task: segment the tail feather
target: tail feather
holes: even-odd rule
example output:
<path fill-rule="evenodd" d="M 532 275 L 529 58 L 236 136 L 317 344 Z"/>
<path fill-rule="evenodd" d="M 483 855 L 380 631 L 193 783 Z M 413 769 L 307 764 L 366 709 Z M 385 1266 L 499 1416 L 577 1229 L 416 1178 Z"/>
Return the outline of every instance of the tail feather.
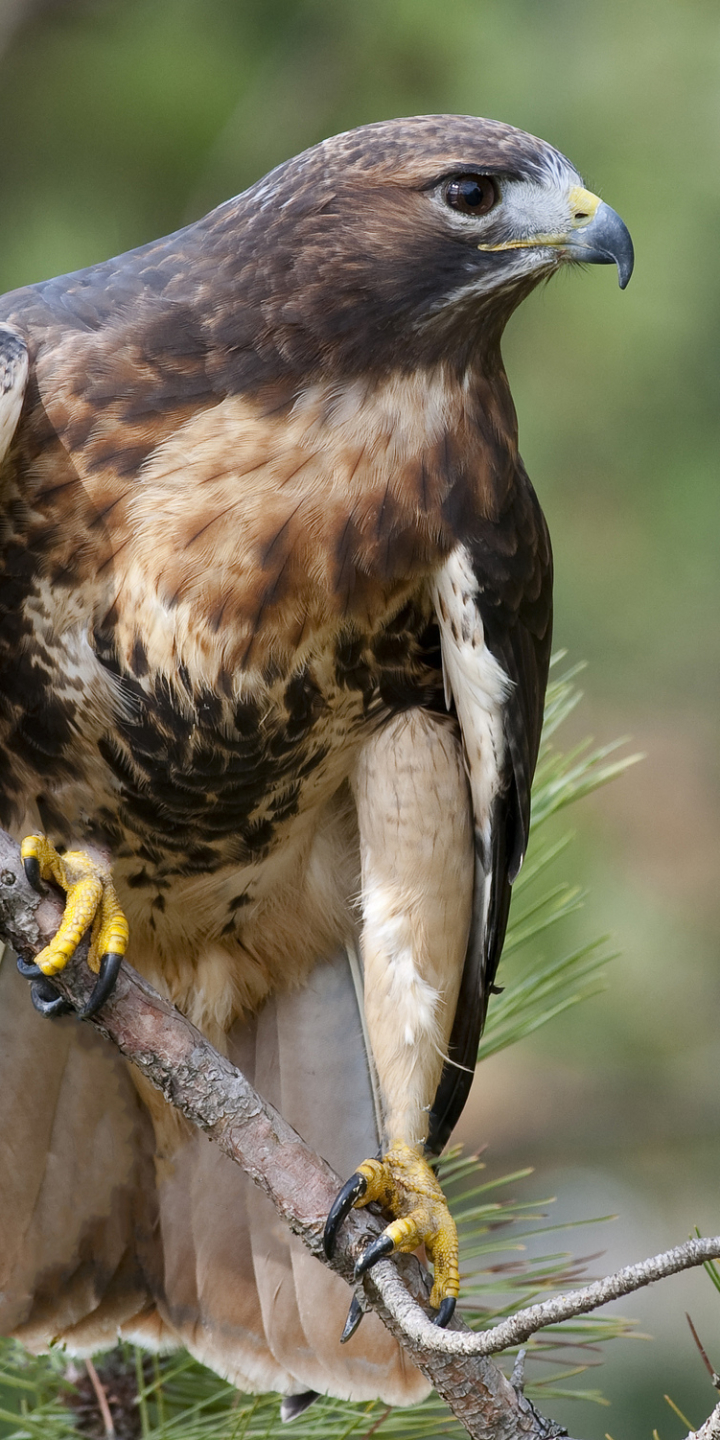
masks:
<path fill-rule="evenodd" d="M 118 1326 L 143 1314 L 152 1304 L 152 1291 L 161 1269 L 156 1229 L 157 1210 L 153 1175 L 154 1133 L 121 1058 L 89 1026 L 81 1026 L 71 1017 L 51 1022 L 39 1016 L 31 1006 L 27 983 L 18 975 L 12 955 L 7 952 L 0 967 L 0 1093 L 3 1097 L 0 1125 L 0 1333 L 16 1335 L 29 1349 L 43 1348 L 51 1338 L 67 1339 L 79 1351 L 115 1341 Z"/>
<path fill-rule="evenodd" d="M 331 962 L 319 963 L 303 989 L 281 994 L 262 1012 L 264 1083 L 256 1076 L 258 1087 L 312 1147 L 321 1153 L 343 1179 L 366 1157 L 377 1153 L 380 1139 L 357 994 L 347 954 L 343 951 Z M 377 1317 L 368 1315 L 358 1336 L 347 1348 L 339 1344 L 352 1292 L 343 1280 L 327 1271 L 273 1216 L 260 1220 L 260 1206 L 251 1209 L 253 1258 L 271 1347 L 282 1346 L 283 1359 L 303 1387 L 362 1401 L 381 1395 L 394 1405 L 427 1393 L 427 1383 L 407 1360 Z M 282 1267 L 282 1286 L 273 1287 Z"/>
<path fill-rule="evenodd" d="M 278 1390 L 285 1394 L 293 1381 L 268 1347 L 250 1256 L 251 1247 L 245 1178 L 239 1168 L 205 1137 L 197 1133 L 186 1142 L 169 1163 L 164 1163 L 158 1178 L 165 1274 L 160 1308 L 191 1353 L 247 1391 Z"/>
<path fill-rule="evenodd" d="M 226 1376 L 244 1391 L 277 1390 L 284 1394 L 296 1388 L 294 1378 L 280 1363 L 267 1343 L 261 1305 L 252 1265 L 249 1208 L 254 1188 L 236 1165 L 202 1134 L 194 1131 L 170 1159 L 157 1167 L 165 1274 L 161 1308 L 187 1348 L 202 1362 Z M 236 1027 L 229 1040 L 229 1054 L 251 1083 L 255 1083 L 257 1021 Z"/>
<path fill-rule="evenodd" d="M 291 1391 L 314 1390 L 327 1392 L 329 1377 L 321 1358 L 309 1340 L 301 1319 L 292 1252 L 300 1242 L 293 1238 L 266 1196 L 253 1187 L 247 1193 L 251 1258 L 268 1343 L 277 1360 L 292 1377 Z M 294 1052 L 305 1050 L 303 1037 L 308 1035 L 302 1017 L 304 991 L 297 991 L 286 997 L 271 997 L 258 1016 L 255 1084 L 261 1094 L 284 1113 L 290 1123 L 295 1125 L 295 1115 L 283 1110 L 283 1067 L 289 1081 L 288 1067 L 282 1063 L 282 1030 L 287 1030 L 289 1017 L 282 1000 L 299 1001 L 297 1024 L 289 1040 Z M 296 1075 L 297 1091 L 302 1092 L 303 1078 L 302 1070 Z"/>
<path fill-rule="evenodd" d="M 25 984 L 9 956 L 0 968 L 0 1092 L 7 1098 L 0 1113 L 0 1330 L 39 1350 L 58 1337 L 78 1354 L 112 1344 L 119 1335 L 165 1349 L 184 1344 L 196 1357 L 247 1391 L 277 1390 L 288 1397 L 312 1390 L 361 1401 L 379 1398 L 392 1405 L 413 1403 L 427 1394 L 428 1385 L 373 1314 L 345 1348 L 338 1343 L 353 1292 L 292 1237 L 267 1197 L 202 1134 L 166 1126 L 175 1148 L 169 1154 L 161 1123 L 154 1129 L 122 1059 L 98 1034 L 71 1018 L 49 1022 L 34 1013 Z M 235 1026 L 227 1041 L 231 1059 L 343 1178 L 378 1148 L 377 1116 L 351 965 L 344 953 L 317 966 L 306 987 L 271 998 L 253 1022 Z"/>

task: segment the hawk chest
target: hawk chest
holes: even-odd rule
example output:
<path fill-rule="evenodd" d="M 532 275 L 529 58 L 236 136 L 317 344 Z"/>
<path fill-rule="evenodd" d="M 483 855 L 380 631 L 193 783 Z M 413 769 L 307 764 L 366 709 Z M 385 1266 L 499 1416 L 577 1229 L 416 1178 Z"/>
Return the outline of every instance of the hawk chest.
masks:
<path fill-rule="evenodd" d="M 297 835 L 348 776 L 362 738 L 388 714 L 414 704 L 441 704 L 441 677 L 433 648 L 437 642 L 422 593 L 373 631 L 346 626 L 298 665 L 254 670 L 228 686 L 197 688 L 182 667 L 172 682 L 158 674 L 133 675 L 119 666 L 115 652 L 100 652 L 100 662 L 116 669 L 122 700 L 113 725 L 97 741 L 106 772 L 103 802 L 95 806 L 94 822 L 118 854 L 129 851 L 150 863 L 135 872 L 134 884 L 152 883 L 159 876 L 207 874 L 225 867 L 258 864 L 293 832 Z"/>
<path fill-rule="evenodd" d="M 47 377 L 41 377 L 47 420 L 64 439 L 62 455 L 51 437 L 26 457 L 23 484 L 36 492 L 28 550 L 39 549 L 45 598 L 38 607 L 36 577 L 22 611 L 44 662 L 34 668 L 41 730 L 63 700 L 63 726 L 55 725 L 52 771 L 44 731 L 28 742 L 19 690 L 19 756 L 28 769 L 21 788 L 41 791 L 55 831 L 63 818 L 76 829 L 81 817 L 119 852 L 128 846 L 148 862 L 203 872 L 263 852 L 347 774 L 358 737 L 387 711 L 434 696 L 439 677 L 422 652 L 430 608 L 423 598 L 430 578 L 475 512 L 487 507 L 497 466 L 477 419 L 479 400 L 440 369 L 428 374 L 309 387 L 278 415 L 259 398 L 235 397 L 201 406 L 148 451 L 140 470 L 122 466 L 124 421 L 112 413 L 112 451 L 100 421 L 74 443 Z"/>
<path fill-rule="evenodd" d="M 374 632 L 441 564 L 475 514 L 491 510 L 496 500 L 498 457 L 485 442 L 477 417 L 479 399 L 441 369 L 428 374 L 391 377 L 383 382 L 310 385 L 277 413 L 260 397 L 233 396 L 199 410 L 150 453 L 140 473 L 110 497 L 101 489 L 95 567 L 112 575 L 116 641 L 128 664 L 139 641 L 151 666 L 171 672 L 180 657 L 194 676 L 209 676 L 221 689 L 226 677 L 275 666 L 289 671 L 306 651 L 331 642 L 348 623 L 364 634 Z M 87 489 L 99 484 L 90 454 L 84 456 Z M 483 426 L 493 428 L 493 395 L 487 392 Z"/>

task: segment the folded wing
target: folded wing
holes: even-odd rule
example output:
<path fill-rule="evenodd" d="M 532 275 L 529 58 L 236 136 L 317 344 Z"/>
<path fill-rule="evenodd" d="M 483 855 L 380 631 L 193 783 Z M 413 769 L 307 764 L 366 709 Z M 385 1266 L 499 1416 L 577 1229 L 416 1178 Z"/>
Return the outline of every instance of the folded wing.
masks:
<path fill-rule="evenodd" d="M 522 863 L 528 840 L 531 786 L 539 745 L 550 652 L 552 616 L 552 558 L 546 524 L 528 477 L 520 464 L 504 510 L 499 516 L 481 523 L 472 537 L 453 551 L 433 584 L 433 603 L 440 631 L 446 702 L 455 708 L 462 735 L 472 798 L 476 843 L 473 921 L 449 1052 L 432 1111 L 429 1144 L 438 1152 L 446 1143 L 467 1099 L 476 1061 L 478 1043 L 505 936 L 512 884 Z"/>

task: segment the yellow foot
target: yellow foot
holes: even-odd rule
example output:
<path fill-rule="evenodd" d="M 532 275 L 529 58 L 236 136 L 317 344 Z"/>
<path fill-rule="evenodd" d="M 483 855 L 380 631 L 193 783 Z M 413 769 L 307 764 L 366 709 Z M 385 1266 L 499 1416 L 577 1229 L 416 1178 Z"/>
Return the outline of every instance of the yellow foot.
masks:
<path fill-rule="evenodd" d="M 324 1242 L 326 1257 L 332 1258 L 338 1229 L 352 1207 L 363 1207 L 374 1200 L 395 1217 L 382 1234 L 370 1244 L 356 1267 L 356 1278 L 364 1273 L 380 1259 L 393 1251 L 412 1252 L 422 1244 L 434 1267 L 434 1284 L 429 1303 L 440 1312 L 435 1323 L 445 1326 L 452 1316 L 459 1288 L 457 1231 L 439 1183 L 423 1156 L 421 1147 L 413 1147 L 396 1140 L 382 1160 L 364 1161 L 339 1193 L 329 1213 L 325 1229 Z M 349 1338 L 347 1325 L 342 1338 Z"/>
<path fill-rule="evenodd" d="M 92 927 L 88 960 L 89 966 L 99 977 L 88 1003 L 80 1016 L 85 1019 L 99 1010 L 112 991 L 129 938 L 128 925 L 113 885 L 110 868 L 82 851 L 70 851 L 61 856 L 43 835 L 31 835 L 22 841 L 21 854 L 27 879 L 38 890 L 41 881 L 54 881 L 67 895 L 64 916 L 55 936 L 36 958 L 36 964 L 43 977 L 53 976 L 64 968 L 88 928 Z M 33 1000 L 44 1013 L 59 1013 L 59 1007 L 52 1008 L 49 998 L 45 1004 L 38 1004 L 34 993 Z M 50 995 L 47 986 L 38 993 Z M 24 973 L 32 974 L 32 968 L 26 968 Z"/>

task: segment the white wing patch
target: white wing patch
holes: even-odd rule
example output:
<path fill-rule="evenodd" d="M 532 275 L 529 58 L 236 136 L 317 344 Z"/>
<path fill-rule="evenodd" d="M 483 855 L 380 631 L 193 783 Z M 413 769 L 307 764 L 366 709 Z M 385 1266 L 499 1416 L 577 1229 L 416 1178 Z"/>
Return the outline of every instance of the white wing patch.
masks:
<path fill-rule="evenodd" d="M 0 464 L 4 458 L 14 435 L 20 415 L 24 398 L 28 373 L 28 356 L 25 344 L 21 337 L 9 327 L 0 325 Z"/>
<path fill-rule="evenodd" d="M 450 556 L 432 584 L 431 597 L 440 627 L 446 702 L 454 698 L 463 739 L 468 769 L 476 830 L 482 838 L 485 866 L 489 864 L 493 803 L 500 789 L 505 753 L 503 710 L 512 682 L 487 648 L 478 601 L 479 587 L 466 549 L 460 545 Z"/>

